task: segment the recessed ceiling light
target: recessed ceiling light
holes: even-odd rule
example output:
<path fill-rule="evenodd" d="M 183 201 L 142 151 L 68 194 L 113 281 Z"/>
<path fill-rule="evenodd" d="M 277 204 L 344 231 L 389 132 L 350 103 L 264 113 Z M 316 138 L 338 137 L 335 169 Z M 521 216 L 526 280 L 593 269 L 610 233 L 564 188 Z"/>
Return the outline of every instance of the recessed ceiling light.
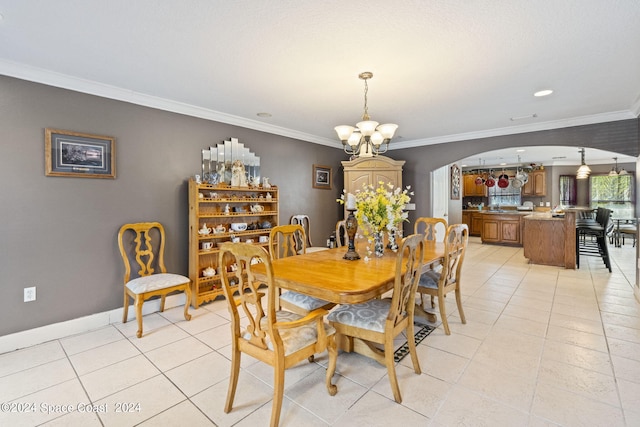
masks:
<path fill-rule="evenodd" d="M 541 90 L 534 93 L 534 96 L 537 97 L 542 97 L 547 96 L 553 93 L 553 90 L 547 89 L 545 90 Z"/>
<path fill-rule="evenodd" d="M 263 118 L 268 118 L 273 116 L 269 113 L 265 112 L 260 112 L 256 114 L 258 115 L 256 116 Z"/>

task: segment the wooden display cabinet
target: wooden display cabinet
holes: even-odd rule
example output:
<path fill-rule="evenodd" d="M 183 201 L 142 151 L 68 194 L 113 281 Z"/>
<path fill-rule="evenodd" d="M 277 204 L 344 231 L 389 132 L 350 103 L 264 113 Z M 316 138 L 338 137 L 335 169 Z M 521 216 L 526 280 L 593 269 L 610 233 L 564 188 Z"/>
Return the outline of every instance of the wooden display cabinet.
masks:
<path fill-rule="evenodd" d="M 219 272 L 221 267 L 232 271 L 231 265 L 218 266 L 219 244 L 238 238 L 242 243 L 252 239 L 253 244 L 264 246 L 268 251 L 268 238 L 271 227 L 279 225 L 279 215 L 278 189 L 274 185 L 270 188 L 233 187 L 223 184 L 213 185 L 196 183 L 192 178 L 189 182 L 189 276 L 192 282 L 192 296 L 191 305 L 197 309 L 200 304 L 213 300 L 223 293 Z M 232 223 L 246 223 L 248 228 L 244 231 L 234 231 L 230 228 Z M 210 267 L 216 271 L 213 276 L 205 276 L 204 271 Z M 211 228 L 211 233 L 202 235 L 199 231 L 206 225 L 207 228 Z M 206 243 L 211 243 L 212 249 L 206 249 L 202 247 Z M 260 242 L 261 236 L 264 241 Z"/>

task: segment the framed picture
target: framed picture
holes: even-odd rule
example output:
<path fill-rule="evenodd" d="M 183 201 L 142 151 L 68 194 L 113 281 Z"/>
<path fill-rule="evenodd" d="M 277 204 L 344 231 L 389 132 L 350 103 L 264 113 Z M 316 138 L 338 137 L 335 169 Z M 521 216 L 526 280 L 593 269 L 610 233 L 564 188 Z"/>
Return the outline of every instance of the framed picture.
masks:
<path fill-rule="evenodd" d="M 115 179 L 116 172 L 115 165 L 115 138 L 47 128 L 45 132 L 45 152 L 46 176 L 58 176 L 92 178 L 104 178 Z"/>
<path fill-rule="evenodd" d="M 327 166 L 313 165 L 313 188 L 324 189 L 332 189 L 331 174 L 331 168 Z"/>
<path fill-rule="evenodd" d="M 461 191 L 461 170 L 457 164 L 453 164 L 451 167 L 451 200 L 459 200 Z"/>

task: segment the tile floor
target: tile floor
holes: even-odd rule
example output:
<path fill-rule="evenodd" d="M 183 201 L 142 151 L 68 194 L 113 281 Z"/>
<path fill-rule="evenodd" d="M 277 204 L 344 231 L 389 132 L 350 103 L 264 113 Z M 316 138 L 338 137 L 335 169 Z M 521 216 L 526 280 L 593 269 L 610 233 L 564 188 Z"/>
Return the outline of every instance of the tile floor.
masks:
<path fill-rule="evenodd" d="M 318 355 L 315 363 L 304 362 L 287 372 L 281 426 L 387 426 L 400 424 L 422 426 L 640 426 L 640 306 L 633 298 L 634 250 L 628 245 L 621 249 L 612 248 L 615 270 L 610 274 L 598 258 L 585 258 L 577 271 L 527 264 L 521 249 L 483 245 L 472 238 L 464 265 L 464 307 L 468 323 L 462 326 L 452 300 L 447 301 L 452 335 L 446 336 L 440 326 L 418 346 L 422 375 L 414 374 L 407 356 L 397 367 L 404 403 L 394 403 L 384 367 L 358 355 L 340 354 L 335 378 L 339 394 L 330 398 L 323 383 L 326 355 Z M 141 340 L 135 337 L 136 323 L 119 324 L 0 355 L 0 402 L 13 402 L 23 413 L 0 412 L 0 425 L 142 426 L 247 426 L 268 425 L 271 408 L 271 369 L 245 355 L 233 412 L 223 413 L 229 373 L 229 327 L 225 301 L 219 300 L 192 311 L 192 321 L 184 321 L 180 307 L 144 317 L 145 334 Z"/>

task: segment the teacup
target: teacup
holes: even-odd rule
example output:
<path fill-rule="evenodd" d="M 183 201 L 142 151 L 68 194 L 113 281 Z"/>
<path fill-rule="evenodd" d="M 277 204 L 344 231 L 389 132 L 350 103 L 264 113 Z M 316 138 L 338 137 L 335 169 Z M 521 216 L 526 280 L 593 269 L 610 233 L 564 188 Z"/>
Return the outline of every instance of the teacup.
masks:
<path fill-rule="evenodd" d="M 216 233 L 224 233 L 226 232 L 226 228 L 225 227 L 221 225 L 217 225 L 213 231 Z"/>
<path fill-rule="evenodd" d="M 202 242 L 202 244 L 201 245 L 203 250 L 209 250 L 213 249 L 213 242 Z"/>
<path fill-rule="evenodd" d="M 269 238 L 268 236 L 259 236 L 259 241 L 260 243 L 264 243 L 268 242 Z"/>

